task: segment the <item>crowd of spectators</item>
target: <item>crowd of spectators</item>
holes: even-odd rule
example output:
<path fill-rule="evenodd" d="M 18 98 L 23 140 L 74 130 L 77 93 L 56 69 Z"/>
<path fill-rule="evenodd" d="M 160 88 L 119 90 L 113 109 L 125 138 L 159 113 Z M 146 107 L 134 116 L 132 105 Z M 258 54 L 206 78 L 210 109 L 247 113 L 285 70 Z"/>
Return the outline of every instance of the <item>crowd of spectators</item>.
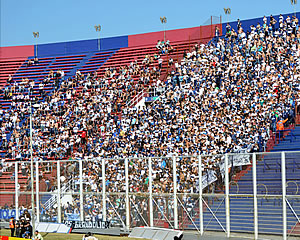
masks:
<path fill-rule="evenodd" d="M 227 24 L 225 37 L 216 36 L 209 44 L 196 45 L 192 51 L 185 53 L 182 61 L 173 63 L 174 68 L 165 82 L 159 80 L 162 61 L 158 54 L 154 56 L 146 56 L 141 65 L 136 61 L 127 66 L 107 69 L 102 77 L 92 73 L 85 75 L 77 71 L 75 77 L 63 80 L 59 89 L 51 96 L 46 96 L 44 102 L 36 104 L 33 114 L 33 145 L 35 161 L 50 159 L 84 159 L 83 170 L 84 187 L 87 191 L 100 192 L 102 187 L 101 158 L 110 158 L 106 163 L 106 192 L 125 192 L 125 168 L 124 159 L 132 157 L 129 161 L 129 192 L 147 192 L 149 180 L 148 175 L 148 160 L 143 157 L 152 157 L 153 187 L 154 193 L 173 192 L 172 157 L 178 156 L 177 169 L 178 192 L 187 193 L 194 193 L 198 191 L 197 170 L 197 158 L 189 156 L 204 154 L 223 154 L 233 152 L 253 152 L 262 151 L 270 136 L 270 130 L 276 131 L 276 123 L 283 118 L 292 123 L 295 116 L 294 110 L 299 98 L 300 57 L 298 19 L 294 17 L 285 19 L 281 16 L 277 25 L 275 19 L 271 16 L 270 24 L 264 17 L 264 25 L 251 26 L 248 31 L 244 31 L 242 24 L 238 21 L 237 31 Z M 29 122 L 26 118 L 28 102 L 17 102 L 13 111 L 0 113 L 1 118 L 13 119 L 2 124 L 2 128 L 13 131 L 10 142 L 6 144 L 7 157 L 14 157 L 20 160 L 29 158 Z M 127 104 L 139 91 L 147 91 L 149 85 L 166 89 L 158 100 L 147 106 L 130 108 Z M 72 179 L 78 182 L 79 176 L 77 163 L 69 163 L 65 165 L 65 182 Z M 202 159 L 203 169 L 218 169 L 220 158 L 208 158 Z M 93 216 L 92 206 L 100 202 L 92 196 L 85 199 L 87 215 Z M 169 43 L 163 43 L 159 41 L 156 46 L 160 54 L 165 54 L 169 49 Z M 78 209 L 78 201 L 63 209 L 67 213 Z M 24 124 L 17 124 L 24 119 Z"/>

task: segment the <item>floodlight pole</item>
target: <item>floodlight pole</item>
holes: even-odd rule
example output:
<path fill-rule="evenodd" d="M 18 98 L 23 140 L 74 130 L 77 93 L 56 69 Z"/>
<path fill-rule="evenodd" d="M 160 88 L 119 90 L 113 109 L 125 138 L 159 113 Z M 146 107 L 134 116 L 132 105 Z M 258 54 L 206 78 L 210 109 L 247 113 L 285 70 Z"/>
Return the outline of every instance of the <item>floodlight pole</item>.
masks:
<path fill-rule="evenodd" d="M 164 43 L 166 40 L 166 26 L 165 26 L 167 22 L 167 18 L 164 16 L 165 17 L 160 17 L 161 23 L 163 24 L 164 30 L 163 28 L 164 34 Z"/>
<path fill-rule="evenodd" d="M 230 15 L 231 13 L 231 8 L 224 8 L 224 11 L 225 15 Z M 227 20 L 227 23 L 229 23 L 229 17 Z"/>
<path fill-rule="evenodd" d="M 99 33 L 98 42 L 98 51 L 100 51 L 100 37 L 101 25 L 95 25 L 94 27 L 97 33 L 98 32 Z"/>
<path fill-rule="evenodd" d="M 38 55 L 38 44 L 39 32 L 33 32 L 33 35 L 36 40 L 36 47 L 35 45 L 36 49 L 36 52 L 35 57 L 39 56 Z"/>
<path fill-rule="evenodd" d="M 294 13 L 295 18 L 296 16 L 296 8 L 297 0 L 291 0 L 291 4 L 293 5 Z"/>

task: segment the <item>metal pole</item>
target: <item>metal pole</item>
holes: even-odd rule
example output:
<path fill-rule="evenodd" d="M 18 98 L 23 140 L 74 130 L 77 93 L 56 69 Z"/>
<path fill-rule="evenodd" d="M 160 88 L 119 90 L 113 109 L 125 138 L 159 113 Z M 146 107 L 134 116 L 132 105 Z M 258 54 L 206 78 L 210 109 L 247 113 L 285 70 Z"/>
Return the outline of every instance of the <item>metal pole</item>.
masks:
<path fill-rule="evenodd" d="M 173 190 L 174 206 L 174 228 L 177 229 L 178 229 L 178 210 L 177 193 L 177 181 L 176 164 L 176 157 L 173 157 Z"/>
<path fill-rule="evenodd" d="M 103 221 L 106 221 L 106 186 L 105 169 L 105 160 L 106 159 L 102 158 L 102 209 Z"/>
<path fill-rule="evenodd" d="M 15 162 L 15 207 L 16 215 L 16 219 L 19 219 L 19 207 L 18 198 L 19 194 L 18 183 L 18 162 Z"/>
<path fill-rule="evenodd" d="M 100 30 L 99 32 L 98 45 L 98 49 L 100 52 Z"/>
<path fill-rule="evenodd" d="M 31 169 L 31 198 L 32 218 L 32 228 L 34 233 L 35 231 L 35 213 L 34 196 L 34 175 L 33 158 L 33 151 L 32 134 L 32 115 L 31 100 L 30 102 L 30 151 Z"/>
<path fill-rule="evenodd" d="M 128 158 L 125 158 L 125 180 L 126 194 L 125 198 L 126 210 L 126 229 L 129 230 L 130 226 L 130 215 L 129 206 L 130 208 L 129 203 L 129 192 L 128 175 Z"/>
<path fill-rule="evenodd" d="M 212 15 L 211 18 L 211 26 L 210 24 L 211 28 L 210 26 L 211 32 L 211 37 L 213 37 L 213 33 L 212 20 Z"/>
<path fill-rule="evenodd" d="M 219 35 L 222 36 L 222 15 L 220 15 L 220 31 Z"/>
<path fill-rule="evenodd" d="M 258 239 L 258 213 L 257 196 L 257 180 L 256 163 L 256 155 L 257 154 L 253 153 L 252 162 L 252 166 L 253 186 L 253 194 L 254 212 L 254 239 Z"/>
<path fill-rule="evenodd" d="M 60 177 L 60 162 L 58 159 L 57 164 L 57 201 L 58 209 L 57 207 L 58 214 L 57 212 L 58 219 L 57 219 L 59 224 L 60 222 L 61 224 L 61 199 L 60 194 L 61 190 Z"/>
<path fill-rule="evenodd" d="M 225 197 L 226 217 L 226 230 L 227 236 L 229 239 L 230 235 L 230 209 L 229 192 L 229 175 L 228 171 L 229 169 L 228 160 L 228 156 L 226 153 L 225 158 Z"/>
<path fill-rule="evenodd" d="M 149 202 L 150 220 L 150 227 L 153 227 L 153 203 L 152 186 L 152 159 L 150 158 L 148 159 L 149 175 Z"/>
<path fill-rule="evenodd" d="M 281 155 L 281 164 L 282 182 L 282 200 L 283 222 L 283 240 L 286 240 L 287 238 L 287 217 L 286 200 L 286 169 L 285 164 L 286 166 L 285 157 L 285 152 L 282 152 Z"/>
<path fill-rule="evenodd" d="M 164 42 L 166 42 L 166 33 L 165 24 L 163 24 L 164 26 Z"/>
<path fill-rule="evenodd" d="M 79 166 L 80 182 L 80 191 L 79 189 L 80 193 L 80 220 L 83 221 L 84 221 L 84 217 L 83 212 L 84 212 L 83 207 L 83 172 L 82 159 L 80 159 L 79 162 Z"/>
<path fill-rule="evenodd" d="M 202 182 L 202 159 L 201 155 L 199 156 L 198 156 L 199 176 L 199 205 L 200 217 L 199 215 L 200 219 L 199 218 L 200 222 L 200 234 L 203 235 L 203 204 L 202 199 L 203 191 L 202 187 L 203 189 Z"/>
<path fill-rule="evenodd" d="M 37 220 L 35 221 L 40 222 L 40 217 L 39 206 L 40 208 L 39 199 L 39 165 L 37 161 L 36 164 L 36 214 Z"/>

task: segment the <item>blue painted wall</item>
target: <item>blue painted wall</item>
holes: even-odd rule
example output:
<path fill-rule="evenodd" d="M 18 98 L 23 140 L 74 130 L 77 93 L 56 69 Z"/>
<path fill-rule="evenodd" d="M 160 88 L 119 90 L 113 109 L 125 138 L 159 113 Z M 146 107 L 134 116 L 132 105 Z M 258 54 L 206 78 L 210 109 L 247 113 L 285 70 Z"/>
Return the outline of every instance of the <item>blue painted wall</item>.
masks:
<path fill-rule="evenodd" d="M 242 26 L 242 27 L 245 32 L 250 29 L 251 24 L 252 25 L 256 26 L 259 22 L 262 27 L 263 21 L 263 16 L 259 18 L 245 20 L 241 20 Z M 234 30 L 237 31 L 237 21 L 233 21 L 235 22 L 229 22 L 229 23 Z M 222 24 L 222 32 L 224 36 L 226 32 L 226 28 L 227 22 Z M 278 21 L 279 19 L 279 15 L 275 15 L 273 16 L 277 21 L 277 22 L 275 26 L 278 27 L 279 25 Z M 295 13 L 292 13 L 288 14 L 282 14 L 285 20 L 287 16 L 288 16 L 292 17 L 294 14 Z M 300 14 L 300 12 L 297 12 L 296 15 L 299 20 Z M 266 16 L 268 20 L 267 24 L 268 23 L 269 25 L 270 20 L 270 16 Z"/>
<path fill-rule="evenodd" d="M 92 40 L 86 40 L 67 42 L 54 43 L 46 44 L 42 44 L 38 45 L 37 54 L 40 57 L 58 55 L 67 55 L 78 54 L 86 52 L 98 51 L 98 39 L 94 39 Z M 115 37 L 107 38 L 100 39 L 101 52 L 102 51 L 113 49 L 117 49 L 125 47 L 128 47 L 128 36 L 123 36 L 119 37 Z M 36 47 L 35 49 L 35 55 L 36 53 Z"/>

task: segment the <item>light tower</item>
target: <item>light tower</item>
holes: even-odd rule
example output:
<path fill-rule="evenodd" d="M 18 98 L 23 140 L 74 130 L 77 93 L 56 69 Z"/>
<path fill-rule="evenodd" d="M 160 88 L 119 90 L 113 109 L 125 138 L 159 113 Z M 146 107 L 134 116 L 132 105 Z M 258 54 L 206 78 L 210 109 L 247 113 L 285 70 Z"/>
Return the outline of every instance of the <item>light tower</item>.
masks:
<path fill-rule="evenodd" d="M 94 27 L 97 33 L 98 32 L 99 33 L 98 42 L 98 49 L 100 52 L 100 37 L 101 25 L 95 25 Z"/>
<path fill-rule="evenodd" d="M 39 32 L 33 32 L 33 35 L 36 40 L 36 57 L 38 54 L 38 44 Z"/>
<path fill-rule="evenodd" d="M 167 22 L 167 18 L 164 16 L 159 18 L 161 19 L 160 20 L 164 27 L 164 31 L 163 29 L 164 33 L 164 43 L 166 40 L 166 31 L 165 26 Z"/>

